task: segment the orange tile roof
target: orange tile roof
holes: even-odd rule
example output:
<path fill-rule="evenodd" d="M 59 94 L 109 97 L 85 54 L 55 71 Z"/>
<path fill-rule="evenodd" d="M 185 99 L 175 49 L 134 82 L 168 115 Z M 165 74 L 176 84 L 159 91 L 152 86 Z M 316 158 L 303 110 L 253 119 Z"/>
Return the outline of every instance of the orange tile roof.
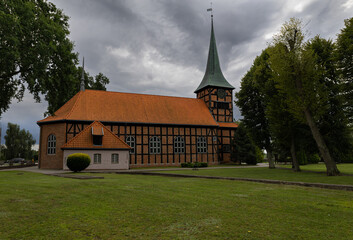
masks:
<path fill-rule="evenodd" d="M 218 124 L 220 127 L 229 128 L 237 128 L 238 126 L 239 125 L 233 122 L 218 122 Z"/>
<path fill-rule="evenodd" d="M 204 101 L 200 99 L 151 95 L 103 91 L 95 90 L 85 90 L 78 93 L 56 112 L 54 116 L 50 116 L 37 122 L 39 124 L 52 121 L 65 120 L 81 120 L 92 121 L 96 120 L 102 122 L 106 121 L 113 122 L 153 123 L 160 124 L 177 124 L 196 125 L 219 126 L 214 119 Z"/>
<path fill-rule="evenodd" d="M 94 121 L 94 122 L 83 130 L 77 135 L 61 147 L 63 149 L 127 149 L 127 150 L 131 149 L 128 145 L 113 133 L 101 123 L 97 121 Z M 92 128 L 103 129 L 105 134 L 102 139 L 102 145 L 100 146 L 93 145 Z"/>

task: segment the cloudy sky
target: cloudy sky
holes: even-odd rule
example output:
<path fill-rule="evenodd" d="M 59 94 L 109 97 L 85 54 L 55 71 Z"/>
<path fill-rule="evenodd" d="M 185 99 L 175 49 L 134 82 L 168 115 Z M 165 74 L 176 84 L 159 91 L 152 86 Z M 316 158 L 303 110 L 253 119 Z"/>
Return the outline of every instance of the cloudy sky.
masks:
<path fill-rule="evenodd" d="M 79 53 L 80 59 L 85 56 L 85 68 L 92 76 L 102 72 L 111 80 L 106 90 L 113 91 L 165 95 L 172 96 L 195 97 L 194 91 L 202 79 L 206 65 L 210 33 L 210 13 L 205 10 L 210 7 L 210 1 L 199 0 L 70 0 L 51 0 L 54 4 L 70 17 L 70 38 L 75 44 L 75 51 Z M 308 40 L 316 35 L 335 40 L 337 34 L 344 25 L 344 19 L 353 17 L 353 0 L 213 0 L 215 34 L 222 69 L 226 78 L 238 91 L 242 77 L 250 67 L 254 59 L 271 40 L 272 36 L 278 32 L 282 24 L 291 17 L 301 18 L 306 27 Z M 23 102 L 19 103 L 14 102 L 0 120 L 4 133 L 8 122 L 19 124 L 23 128 L 28 129 L 39 142 L 39 128 L 35 123 L 42 118 L 47 106 L 45 102 L 35 103 L 30 95 L 26 94 Z M 237 112 L 235 118 L 241 117 Z"/>

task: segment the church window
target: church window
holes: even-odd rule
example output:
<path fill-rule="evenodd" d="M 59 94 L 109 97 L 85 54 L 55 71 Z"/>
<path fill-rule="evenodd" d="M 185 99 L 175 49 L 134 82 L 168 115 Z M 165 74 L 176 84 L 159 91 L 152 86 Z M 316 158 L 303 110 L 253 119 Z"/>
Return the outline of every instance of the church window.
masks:
<path fill-rule="evenodd" d="M 214 102 L 214 106 L 219 109 L 229 109 L 229 103 L 227 102 Z"/>
<path fill-rule="evenodd" d="M 160 138 L 156 136 L 154 136 L 150 138 L 149 146 L 150 152 L 150 154 L 160 154 L 161 150 L 161 147 Z"/>
<path fill-rule="evenodd" d="M 47 150 L 47 154 L 52 155 L 56 154 L 56 136 L 54 134 L 50 134 L 52 135 L 49 135 L 48 140 Z"/>
<path fill-rule="evenodd" d="M 207 151 L 207 145 L 206 138 L 204 137 L 198 137 L 197 142 L 197 153 L 206 153 Z"/>
<path fill-rule="evenodd" d="M 101 154 L 94 154 L 94 164 L 101 164 Z"/>
<path fill-rule="evenodd" d="M 119 154 L 112 154 L 111 163 L 114 164 L 119 164 Z"/>
<path fill-rule="evenodd" d="M 100 146 L 102 145 L 102 140 L 103 136 L 99 135 L 93 135 L 93 145 Z"/>
<path fill-rule="evenodd" d="M 181 154 L 185 152 L 185 149 L 184 138 L 180 136 L 176 136 L 178 137 L 175 137 L 174 142 L 174 153 L 177 154 Z"/>
<path fill-rule="evenodd" d="M 133 154 L 135 153 L 135 138 L 133 136 L 129 136 L 126 138 L 126 142 L 131 148 L 130 153 Z"/>

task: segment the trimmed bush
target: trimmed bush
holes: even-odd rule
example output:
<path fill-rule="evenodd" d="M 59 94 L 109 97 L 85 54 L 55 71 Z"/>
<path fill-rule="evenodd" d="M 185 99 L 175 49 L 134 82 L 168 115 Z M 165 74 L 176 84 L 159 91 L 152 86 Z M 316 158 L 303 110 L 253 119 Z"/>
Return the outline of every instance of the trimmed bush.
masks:
<path fill-rule="evenodd" d="M 187 162 L 185 163 L 181 163 L 181 167 L 184 168 L 197 168 L 208 167 L 208 163 L 202 162 L 197 162 L 193 163 L 191 162 Z"/>
<path fill-rule="evenodd" d="M 71 171 L 75 172 L 79 172 L 87 168 L 90 164 L 91 160 L 89 156 L 89 155 L 82 153 L 73 153 L 75 154 L 70 154 L 67 158 L 67 166 Z"/>

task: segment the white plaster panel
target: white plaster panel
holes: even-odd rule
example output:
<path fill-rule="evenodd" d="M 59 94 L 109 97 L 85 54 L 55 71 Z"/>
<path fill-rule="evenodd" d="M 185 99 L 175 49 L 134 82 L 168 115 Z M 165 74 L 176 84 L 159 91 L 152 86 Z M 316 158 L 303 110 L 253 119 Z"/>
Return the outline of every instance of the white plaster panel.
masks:
<path fill-rule="evenodd" d="M 75 153 L 84 153 L 89 155 L 91 159 L 90 165 L 85 169 L 90 170 L 98 170 L 102 169 L 102 170 L 106 169 L 123 170 L 129 169 L 129 159 L 130 155 L 129 150 L 64 150 L 63 163 L 63 169 L 65 170 L 69 170 L 66 164 L 66 162 L 68 155 Z M 111 158 L 112 154 L 119 154 L 119 163 L 117 164 L 112 164 L 111 162 Z M 101 154 L 101 164 L 94 164 L 94 154 L 98 154 L 96 153 Z"/>

